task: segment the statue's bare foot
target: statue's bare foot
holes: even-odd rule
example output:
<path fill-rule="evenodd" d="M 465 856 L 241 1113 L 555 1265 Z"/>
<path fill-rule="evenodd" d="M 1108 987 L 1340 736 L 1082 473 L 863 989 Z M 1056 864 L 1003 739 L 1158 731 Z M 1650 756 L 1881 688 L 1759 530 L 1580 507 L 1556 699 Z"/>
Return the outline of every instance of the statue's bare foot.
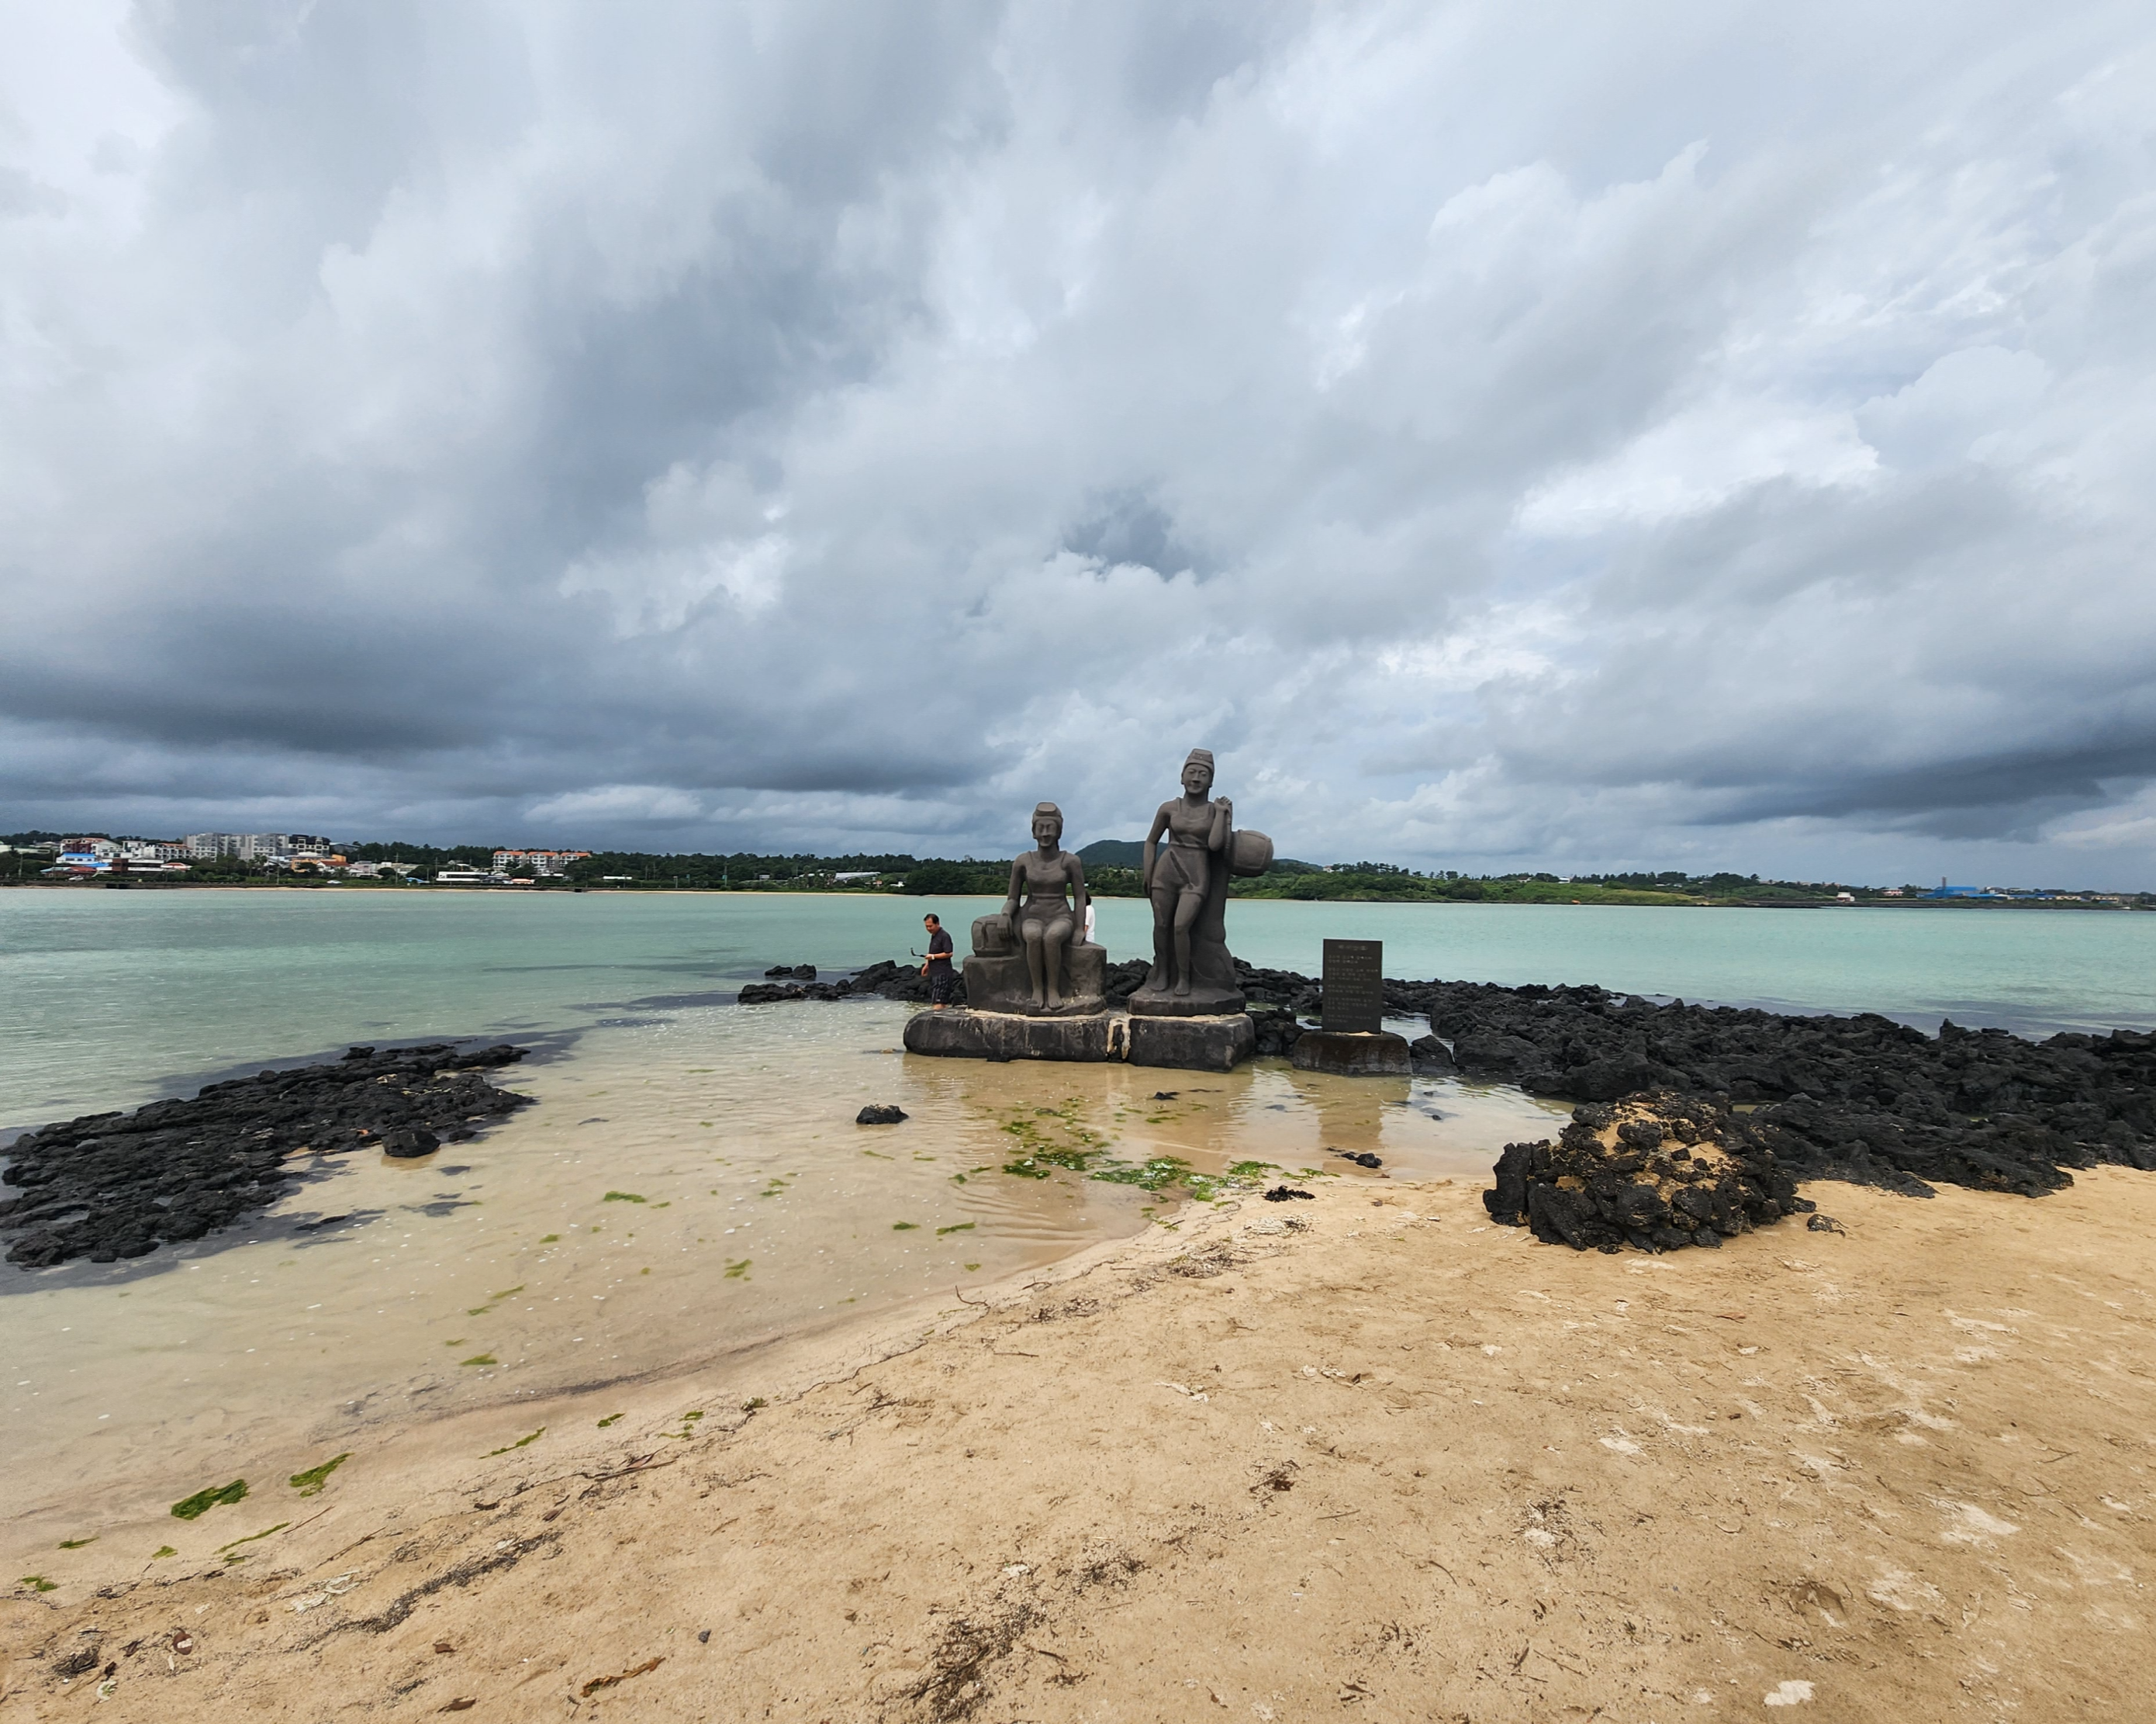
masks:
<path fill-rule="evenodd" d="M 1162 990 L 1166 985 L 1167 979 L 1163 969 L 1157 966 L 1149 972 L 1142 987 L 1143 991 L 1156 992 Z"/>
<path fill-rule="evenodd" d="M 1039 1010 L 1047 1009 L 1050 1003 L 1040 991 L 1036 990 L 1032 996 L 1032 1004 L 1034 1009 Z"/>
<path fill-rule="evenodd" d="M 1186 997 L 1189 995 L 1191 989 L 1189 980 L 1186 977 L 1178 981 L 1173 990 L 1173 994 L 1178 997 Z"/>
<path fill-rule="evenodd" d="M 1053 1011 L 1061 1010 L 1065 1003 L 1060 996 L 1051 991 L 1047 996 L 1045 1004 L 1046 1010 Z"/>

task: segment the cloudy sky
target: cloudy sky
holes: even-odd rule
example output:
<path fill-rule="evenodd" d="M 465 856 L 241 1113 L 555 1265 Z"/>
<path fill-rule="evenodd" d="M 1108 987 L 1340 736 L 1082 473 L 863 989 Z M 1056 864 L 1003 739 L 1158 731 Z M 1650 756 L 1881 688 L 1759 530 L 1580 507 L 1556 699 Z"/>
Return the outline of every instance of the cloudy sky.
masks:
<path fill-rule="evenodd" d="M 1036 799 L 1061 802 L 1072 841 L 1138 834 L 1191 745 L 1211 746 L 1239 815 L 1294 855 L 1476 869 L 1678 867 L 1820 877 L 2156 885 L 2156 20 L 2146 4 L 1753 5 L 754 4 L 331 0 L 0 0 L 0 829 L 246 829 L 652 848 L 1009 853 Z"/>

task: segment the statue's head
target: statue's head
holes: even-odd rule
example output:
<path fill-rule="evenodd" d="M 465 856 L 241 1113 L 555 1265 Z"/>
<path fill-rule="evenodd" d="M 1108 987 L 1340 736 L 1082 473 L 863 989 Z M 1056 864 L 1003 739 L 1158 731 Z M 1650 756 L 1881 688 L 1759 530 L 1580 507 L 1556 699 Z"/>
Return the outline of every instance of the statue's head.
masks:
<path fill-rule="evenodd" d="M 1036 843 L 1045 848 L 1060 848 L 1064 825 L 1064 818 L 1059 807 L 1051 802 L 1045 802 L 1037 805 L 1032 818 L 1032 832 Z"/>
<path fill-rule="evenodd" d="M 1204 749 L 1194 749 L 1188 757 L 1182 774 L 1182 782 L 1187 793 L 1203 796 L 1210 791 L 1214 779 L 1214 764 L 1212 752 Z"/>

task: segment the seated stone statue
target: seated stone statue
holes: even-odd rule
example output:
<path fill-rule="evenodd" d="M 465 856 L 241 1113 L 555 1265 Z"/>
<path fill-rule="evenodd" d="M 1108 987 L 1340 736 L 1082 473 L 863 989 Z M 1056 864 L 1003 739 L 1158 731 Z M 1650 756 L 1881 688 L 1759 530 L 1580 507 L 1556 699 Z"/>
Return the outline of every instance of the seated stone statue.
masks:
<path fill-rule="evenodd" d="M 1056 804 L 1044 802 L 1035 808 L 1032 827 L 1037 846 L 1014 861 L 1008 896 L 1000 914 L 978 919 L 973 923 L 973 954 L 964 965 L 968 1003 L 975 1009 L 1040 1014 L 1080 1013 L 1105 1010 L 1106 948 L 1084 941 L 1083 930 L 1088 896 L 1082 864 L 1075 854 L 1060 849 L 1063 818 Z"/>

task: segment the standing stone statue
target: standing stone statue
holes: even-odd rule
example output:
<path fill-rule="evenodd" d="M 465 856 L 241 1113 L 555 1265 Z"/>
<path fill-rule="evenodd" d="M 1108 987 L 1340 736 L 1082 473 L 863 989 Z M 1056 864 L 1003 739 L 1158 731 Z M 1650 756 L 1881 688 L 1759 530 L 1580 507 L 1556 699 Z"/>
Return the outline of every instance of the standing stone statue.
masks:
<path fill-rule="evenodd" d="M 1152 970 L 1128 1003 L 1136 1015 L 1194 1016 L 1240 1013 L 1246 1006 L 1224 939 L 1224 910 L 1230 874 L 1261 875 L 1271 864 L 1271 841 L 1260 833 L 1235 831 L 1229 798 L 1209 799 L 1214 777 L 1214 757 L 1209 750 L 1193 749 L 1183 769 L 1183 795 L 1159 806 L 1142 851 L 1142 883 L 1154 910 L 1154 955 Z"/>

